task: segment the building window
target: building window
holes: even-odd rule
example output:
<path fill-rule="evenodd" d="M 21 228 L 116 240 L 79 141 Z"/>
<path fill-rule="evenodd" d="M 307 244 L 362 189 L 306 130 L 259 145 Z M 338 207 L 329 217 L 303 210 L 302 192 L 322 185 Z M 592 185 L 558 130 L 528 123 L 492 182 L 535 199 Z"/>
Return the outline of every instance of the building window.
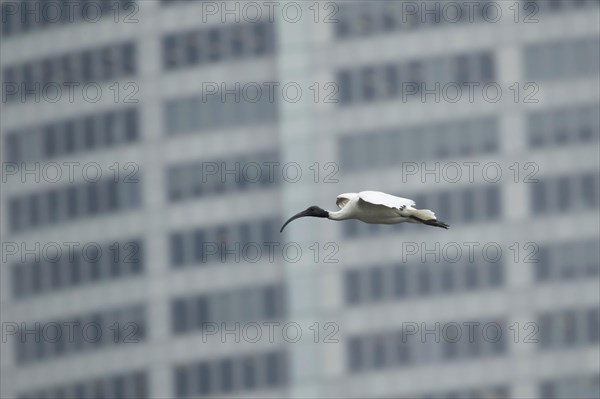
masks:
<path fill-rule="evenodd" d="M 408 161 L 420 162 L 431 159 L 447 159 L 463 156 L 464 149 L 452 143 L 461 143 L 470 142 L 471 147 L 468 151 L 470 155 L 485 154 L 491 154 L 498 151 L 499 130 L 497 118 L 484 117 L 476 119 L 451 121 L 444 123 L 430 124 L 400 129 L 391 129 L 387 128 L 380 131 L 373 131 L 357 133 L 342 136 L 338 142 L 338 157 L 341 161 L 341 172 L 350 173 L 381 168 L 392 168 Z M 390 149 L 403 151 L 400 157 L 397 153 L 391 153 Z M 433 154 L 429 148 L 438 147 L 437 153 Z"/>
<path fill-rule="evenodd" d="M 343 275 L 343 280 L 345 288 L 345 301 L 348 306 L 358 306 L 375 304 L 386 300 L 390 297 L 387 293 L 387 282 L 390 282 L 394 300 L 402 300 L 418 296 L 448 295 L 457 292 L 469 290 L 487 290 L 502 287 L 504 283 L 504 264 L 499 261 L 492 262 L 480 256 L 472 259 L 467 259 L 463 262 L 431 266 L 427 264 L 419 263 L 383 266 L 370 266 L 347 270 Z"/>
<path fill-rule="evenodd" d="M 276 151 L 269 151 L 255 154 L 242 158 L 234 158 L 202 162 L 190 162 L 172 165 L 167 167 L 166 179 L 167 197 L 172 203 L 208 195 L 222 195 L 223 191 L 236 192 L 275 186 L 279 185 L 279 179 L 276 178 L 273 167 L 278 161 L 279 157 Z M 227 171 L 227 175 L 208 173 L 210 166 L 218 164 L 222 171 Z M 272 241 L 268 238 L 265 242 Z M 267 184 L 261 184 L 265 180 Z M 270 227 L 267 231 L 271 231 Z"/>
<path fill-rule="evenodd" d="M 33 162 L 71 156 L 96 150 L 100 150 L 127 145 L 136 141 L 139 137 L 138 108 L 126 108 L 118 110 L 89 115 L 46 124 L 22 128 L 18 131 L 8 132 L 4 141 L 5 145 L 5 156 L 18 166 L 23 167 L 22 163 Z M 104 131 L 95 127 L 112 125 L 112 129 Z M 18 149 L 27 148 L 26 152 Z"/>
<path fill-rule="evenodd" d="M 388 34 L 419 29 L 430 29 L 441 26 L 461 25 L 470 22 L 479 22 L 483 20 L 487 8 L 485 2 L 470 10 L 467 5 L 459 2 L 455 3 L 456 11 L 450 7 L 446 18 L 441 18 L 432 6 L 427 5 L 427 1 L 419 0 L 412 3 L 415 13 L 400 1 L 384 2 L 375 2 L 363 1 L 338 3 L 334 16 L 336 23 L 332 24 L 336 38 L 340 40 L 347 40 L 366 37 L 374 35 Z M 472 15 L 471 20 L 468 15 Z"/>
<path fill-rule="evenodd" d="M 540 397 L 552 399 L 578 397 L 581 398 L 591 398 L 600 397 L 600 375 L 589 374 L 589 375 L 562 376 L 551 380 L 542 380 L 539 384 L 539 389 Z"/>
<path fill-rule="evenodd" d="M 168 100 L 164 106 L 166 126 L 165 131 L 167 135 L 190 134 L 238 126 L 253 125 L 274 122 L 277 118 L 277 101 L 275 97 L 271 98 L 267 95 L 262 95 L 254 102 L 244 96 L 240 101 L 236 101 L 235 95 L 224 95 L 220 92 L 211 95 L 197 96 L 180 99 Z"/>
<path fill-rule="evenodd" d="M 579 78 L 597 76 L 600 69 L 600 39 L 597 37 L 582 37 L 584 38 L 571 39 L 531 45 L 526 46 L 523 50 L 525 66 L 524 67 L 526 79 L 534 81 L 549 81 L 573 78 Z M 578 61 L 566 64 L 564 60 L 576 60 Z"/>
<path fill-rule="evenodd" d="M 534 215 L 539 215 L 563 213 L 573 211 L 598 208 L 600 204 L 599 184 L 600 174 L 591 172 L 575 175 L 570 175 L 556 176 L 541 178 L 534 184 L 530 184 L 531 196 L 531 210 Z"/>
<path fill-rule="evenodd" d="M 232 25 L 224 27 L 189 31 L 167 35 L 163 39 L 163 67 L 168 70 L 220 62 L 232 57 L 239 60 L 243 57 L 252 57 L 273 54 L 275 50 L 274 41 L 274 23 L 263 21 L 254 23 Z"/>
<path fill-rule="evenodd" d="M 600 139 L 600 114 L 596 111 L 600 106 L 600 104 L 595 104 L 589 105 L 570 106 L 565 108 L 534 112 L 527 116 L 528 143 L 530 148 L 535 149 L 539 149 L 547 147 L 561 147 L 567 145 L 584 145 L 589 143 L 598 142 Z"/>
<path fill-rule="evenodd" d="M 77 353 L 100 349 L 112 345 L 117 345 L 124 342 L 143 342 L 146 337 L 146 316 L 144 307 L 139 304 L 126 307 L 99 311 L 91 314 L 81 315 L 60 320 L 37 321 L 28 321 L 22 324 L 18 332 L 19 339 L 15 341 L 16 346 L 15 351 L 17 365 L 21 365 L 37 363 L 42 359 L 58 358 Z M 47 340 L 40 340 L 29 332 L 39 327 L 43 329 L 58 326 L 68 326 L 75 340 L 58 339 L 54 343 Z M 109 339 L 106 334 L 102 335 L 104 331 L 115 332 Z"/>
<path fill-rule="evenodd" d="M 443 334 L 438 341 L 435 337 L 437 328 L 422 322 L 421 328 L 432 332 L 427 337 L 420 335 L 409 334 L 405 331 L 377 332 L 349 337 L 347 348 L 348 369 L 351 374 L 373 372 L 378 372 L 382 369 L 393 369 L 409 365 L 414 367 L 429 363 L 437 363 L 467 359 L 501 356 L 506 353 L 505 337 L 501 337 L 497 342 L 480 340 L 476 341 L 471 340 L 463 334 L 455 340 L 450 338 Z M 473 326 L 476 334 L 481 334 L 484 327 L 494 323 L 496 330 L 503 329 L 504 321 L 477 320 L 464 323 Z M 443 323 L 441 329 L 447 326 Z"/>
<path fill-rule="evenodd" d="M 287 359 L 283 350 L 279 349 L 271 352 L 213 359 L 190 364 L 178 365 L 173 370 L 173 389 L 176 398 L 216 395 L 221 396 L 225 394 L 237 394 L 241 392 L 256 391 L 261 391 L 282 388 L 287 385 L 286 371 L 287 367 Z"/>
<path fill-rule="evenodd" d="M 599 341 L 599 335 L 600 309 L 596 307 L 594 308 L 587 308 L 569 309 L 544 313 L 539 316 L 538 320 L 540 336 L 538 346 L 539 350 L 543 351 L 585 346 L 592 345 L 597 345 Z"/>
<path fill-rule="evenodd" d="M 9 73 L 3 72 L 5 78 L 11 78 L 3 83 L 15 85 L 16 90 L 6 95 L 6 102 L 10 103 L 18 101 L 28 101 L 33 98 L 38 98 L 46 88 L 48 84 L 61 85 L 76 83 L 87 83 L 91 82 L 104 83 L 114 79 L 120 79 L 133 76 L 136 72 L 136 49 L 133 43 L 125 42 L 62 55 L 55 58 L 32 61 L 20 65 L 6 66 L 3 70 L 9 69 Z M 60 68 L 48 68 L 49 64 L 60 65 Z M 20 70 L 19 74 L 11 71 Z M 93 69 L 94 62 L 98 68 Z M 90 58 L 96 60 L 91 62 Z"/>
<path fill-rule="evenodd" d="M 42 227 L 89 217 L 101 214 L 105 214 L 135 209 L 141 207 L 141 197 L 139 193 L 141 178 L 136 181 L 126 181 L 122 179 L 117 183 L 111 178 L 93 182 L 79 183 L 54 189 L 48 192 L 39 192 L 23 195 L 9 199 L 10 219 L 10 225 L 13 232 L 22 232 L 33 228 Z M 90 185 L 96 185 L 101 195 L 98 204 L 98 208 L 85 206 Z M 57 217 L 57 207 L 62 202 L 66 202 L 66 214 L 60 213 L 60 217 Z M 27 213 L 20 212 L 23 208 Z M 62 198 L 57 203 L 56 198 Z"/>
<path fill-rule="evenodd" d="M 391 98 L 397 98 L 402 96 L 402 100 L 413 99 L 417 100 L 422 99 L 422 90 L 433 90 L 436 84 L 442 86 L 456 81 L 473 82 L 484 84 L 494 80 L 495 76 L 495 59 L 493 53 L 488 51 L 475 52 L 449 57 L 441 57 L 415 60 L 405 63 L 393 63 L 369 65 L 342 69 L 336 71 L 338 87 L 338 105 L 343 107 L 348 105 L 378 101 L 387 101 Z M 395 88 L 398 76 L 404 77 L 401 91 Z M 441 66 L 447 70 L 440 71 Z"/>
<path fill-rule="evenodd" d="M 34 392 L 25 392 L 17 395 L 18 398 L 57 398 L 74 397 L 81 398 L 86 397 L 86 392 L 90 393 L 94 392 L 95 397 L 110 397 L 128 399 L 145 399 L 149 397 L 149 391 L 147 373 L 144 371 L 133 371 L 122 374 L 103 376 L 81 381 L 76 381 L 66 384 L 58 386 L 39 389 Z"/>
<path fill-rule="evenodd" d="M 244 320 L 249 321 L 278 320 L 285 316 L 286 312 L 283 299 L 285 295 L 284 286 L 279 284 L 249 287 L 238 291 L 227 291 L 208 294 L 174 298 L 171 305 L 172 330 L 175 335 L 186 333 L 192 331 L 201 331 L 210 323 L 226 323 L 232 319 L 232 312 L 236 309 L 244 309 Z"/>
<path fill-rule="evenodd" d="M 358 270 L 351 270 L 345 273 L 346 301 L 348 304 L 352 304 L 360 302 L 360 275 Z"/>
<path fill-rule="evenodd" d="M 172 232 L 169 237 L 170 257 L 173 267 L 197 265 L 205 265 L 213 263 L 230 263 L 243 256 L 251 257 L 250 250 L 244 247 L 245 239 L 261 247 L 263 251 L 268 251 L 268 246 L 273 242 L 279 227 L 279 218 L 263 220 L 243 221 L 235 225 L 217 226 L 211 226 L 184 231 Z"/>
<path fill-rule="evenodd" d="M 173 332 L 176 334 L 180 334 L 186 332 L 189 317 L 187 309 L 187 302 L 183 299 L 175 299 L 172 304 L 172 315 L 173 319 L 172 323 L 173 327 Z"/>

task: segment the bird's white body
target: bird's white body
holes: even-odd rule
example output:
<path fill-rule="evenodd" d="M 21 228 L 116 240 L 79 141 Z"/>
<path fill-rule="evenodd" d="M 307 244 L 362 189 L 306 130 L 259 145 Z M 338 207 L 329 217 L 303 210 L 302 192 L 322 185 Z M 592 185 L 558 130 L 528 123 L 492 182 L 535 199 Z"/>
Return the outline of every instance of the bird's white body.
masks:
<path fill-rule="evenodd" d="M 435 219 L 435 214 L 428 210 L 418 210 L 413 207 L 417 204 L 412 200 L 387 194 L 382 192 L 370 191 L 364 191 L 359 193 L 347 193 L 339 195 L 336 200 L 336 203 L 341 210 L 337 212 L 330 212 L 330 219 L 335 220 L 341 220 L 356 219 L 369 224 L 395 224 L 405 222 L 420 223 L 410 216 L 422 217 L 426 220 Z"/>
<path fill-rule="evenodd" d="M 398 197 L 381 192 L 371 191 L 363 191 L 359 193 L 347 193 L 337 196 L 336 203 L 341 210 L 335 212 L 324 210 L 317 206 L 312 206 L 305 210 L 293 216 L 285 222 L 280 231 L 282 231 L 290 222 L 299 218 L 307 216 L 325 218 L 338 221 L 354 219 L 371 224 L 396 224 L 404 222 L 423 224 L 447 229 L 449 227 L 446 223 L 438 221 L 434 213 L 430 210 L 415 209 L 415 202 L 409 199 Z"/>

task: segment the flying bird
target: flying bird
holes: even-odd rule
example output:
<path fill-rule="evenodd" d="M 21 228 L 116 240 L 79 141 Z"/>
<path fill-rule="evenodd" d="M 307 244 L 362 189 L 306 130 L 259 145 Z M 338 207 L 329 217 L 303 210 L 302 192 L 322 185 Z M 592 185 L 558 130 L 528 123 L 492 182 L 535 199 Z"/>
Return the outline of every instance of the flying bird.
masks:
<path fill-rule="evenodd" d="M 337 211 L 327 211 L 317 206 L 312 206 L 288 219 L 282 227 L 280 233 L 293 220 L 303 217 L 319 217 L 337 221 L 354 219 L 371 224 L 396 224 L 404 222 L 423 224 L 448 229 L 449 225 L 437 219 L 435 215 L 431 210 L 415 208 L 415 201 L 375 191 L 364 191 L 359 193 L 347 193 L 339 195 L 336 200 L 336 205 L 341 209 Z"/>

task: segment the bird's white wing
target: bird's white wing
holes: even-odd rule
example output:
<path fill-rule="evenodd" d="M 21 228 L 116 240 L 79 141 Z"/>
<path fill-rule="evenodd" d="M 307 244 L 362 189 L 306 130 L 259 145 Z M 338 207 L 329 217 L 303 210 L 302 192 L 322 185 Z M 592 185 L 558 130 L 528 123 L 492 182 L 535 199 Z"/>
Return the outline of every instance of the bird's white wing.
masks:
<path fill-rule="evenodd" d="M 395 196 L 381 192 L 373 191 L 363 191 L 358 194 L 359 198 L 363 201 L 370 204 L 377 205 L 381 205 L 389 208 L 402 209 L 407 208 L 411 208 L 415 206 L 415 202 L 412 200 L 400 197 Z"/>
<path fill-rule="evenodd" d="M 336 199 L 336 205 L 341 209 L 352 199 L 358 196 L 358 194 L 356 193 L 343 193 L 345 194 L 340 194 Z"/>

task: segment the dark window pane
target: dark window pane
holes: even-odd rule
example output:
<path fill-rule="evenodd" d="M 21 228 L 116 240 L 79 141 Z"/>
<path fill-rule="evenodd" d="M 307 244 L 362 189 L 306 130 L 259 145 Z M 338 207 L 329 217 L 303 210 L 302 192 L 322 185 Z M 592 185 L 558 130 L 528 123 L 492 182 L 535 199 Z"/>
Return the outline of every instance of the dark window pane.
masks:
<path fill-rule="evenodd" d="M 59 262 L 63 262 L 65 261 L 61 259 L 57 259 L 59 260 L 55 262 L 52 262 L 49 264 L 50 268 L 50 282 L 52 289 L 59 289 L 62 283 L 62 270 L 61 263 Z"/>
<path fill-rule="evenodd" d="M 177 40 L 175 36 L 170 35 L 163 38 L 163 57 L 164 65 L 165 69 L 170 69 L 176 67 L 178 62 L 177 51 L 178 51 L 177 44 Z"/>
<path fill-rule="evenodd" d="M 56 148 L 57 138 L 55 132 L 55 128 L 53 125 L 49 125 L 43 128 L 44 134 L 44 144 L 45 142 L 44 150 L 44 154 L 46 158 L 52 158 L 56 153 Z"/>
<path fill-rule="evenodd" d="M 494 80 L 495 75 L 495 71 L 494 58 L 492 54 L 488 52 L 486 52 L 481 55 L 480 63 L 481 61 L 481 82 L 490 82 Z"/>
<path fill-rule="evenodd" d="M 121 257 L 120 261 L 131 263 L 131 273 L 133 274 L 142 272 L 144 269 L 143 246 L 143 242 L 139 240 L 135 240 L 124 245 L 124 253 Z"/>
<path fill-rule="evenodd" d="M 394 271 L 394 293 L 397 298 L 402 298 L 407 296 L 407 277 L 406 268 L 403 266 L 395 266 Z"/>
<path fill-rule="evenodd" d="M 490 277 L 490 287 L 498 287 L 502 285 L 504 278 L 504 274 L 503 263 L 499 262 L 494 263 L 489 263 L 488 265 Z"/>
<path fill-rule="evenodd" d="M 41 293 L 40 292 L 42 288 L 42 272 L 40 263 L 36 262 L 35 262 L 29 265 L 31 276 L 31 291 L 35 294 Z"/>
<path fill-rule="evenodd" d="M 175 299 L 172 304 L 172 325 L 174 334 L 181 333 L 186 331 L 188 327 L 187 310 L 187 302 L 183 299 Z"/>
<path fill-rule="evenodd" d="M 205 363 L 200 363 L 197 367 L 198 389 L 198 393 L 201 395 L 209 395 L 211 392 L 211 373 L 210 366 Z"/>
<path fill-rule="evenodd" d="M 138 114 L 136 109 L 128 109 L 125 114 L 125 138 L 126 142 L 132 142 L 137 140 L 139 136 L 138 127 Z"/>
<path fill-rule="evenodd" d="M 339 71 L 337 79 L 338 85 L 339 90 L 338 99 L 341 104 L 349 103 L 352 101 L 351 82 L 351 77 L 350 72 L 346 71 Z"/>
<path fill-rule="evenodd" d="M 500 190 L 496 187 L 491 187 L 486 189 L 485 193 L 486 203 L 486 216 L 490 219 L 497 219 L 501 214 L 501 205 Z"/>
<path fill-rule="evenodd" d="M 144 399 L 148 397 L 148 379 L 145 373 L 139 372 L 134 375 L 134 388 L 133 397 L 141 399 Z"/>
<path fill-rule="evenodd" d="M 442 281 L 441 282 L 443 292 L 450 292 L 455 289 L 455 281 L 454 266 L 450 265 L 443 266 L 441 274 Z"/>
<path fill-rule="evenodd" d="M 569 208 L 571 200 L 570 197 L 571 192 L 570 183 L 570 178 L 566 177 L 559 177 L 557 181 L 557 185 L 558 205 L 559 210 L 564 210 Z"/>
<path fill-rule="evenodd" d="M 189 386 L 188 381 L 188 372 L 186 366 L 181 366 L 176 368 L 174 373 L 175 387 L 175 393 L 177 398 L 183 398 L 190 394 Z"/>
<path fill-rule="evenodd" d="M 598 207 L 600 200 L 600 196 L 598 190 L 599 186 L 598 181 L 599 180 L 598 175 L 586 174 L 581 177 L 582 197 L 584 206 L 589 207 Z"/>
<path fill-rule="evenodd" d="M 538 182 L 531 185 L 531 207 L 534 214 L 539 214 L 547 212 L 547 182 L 540 180 Z"/>
<path fill-rule="evenodd" d="M 5 158 L 7 162 L 12 163 L 12 162 L 17 163 L 22 161 L 20 150 L 20 141 L 17 133 L 12 133 L 7 135 L 6 139 L 5 154 Z"/>
<path fill-rule="evenodd" d="M 421 266 L 417 269 L 418 283 L 418 290 L 420 295 L 428 295 L 431 290 L 431 272 L 427 266 Z"/>
<path fill-rule="evenodd" d="M 12 271 L 12 287 L 13 297 L 18 298 L 24 294 L 25 283 L 24 278 L 23 267 L 20 265 L 13 265 L 11 269 Z"/>
<path fill-rule="evenodd" d="M 135 62 L 136 56 L 135 45 L 132 43 L 128 43 L 123 45 L 121 54 L 123 65 L 123 75 L 130 75 L 136 73 L 136 67 Z"/>
<path fill-rule="evenodd" d="M 371 296 L 372 300 L 376 301 L 381 299 L 384 295 L 384 274 L 382 268 L 375 268 L 370 271 L 370 278 L 371 282 L 370 286 L 371 292 Z"/>
<path fill-rule="evenodd" d="M 72 219 L 77 217 L 79 212 L 78 199 L 77 187 L 69 187 L 66 192 L 67 196 L 67 213 L 68 217 Z"/>
<path fill-rule="evenodd" d="M 233 365 L 232 360 L 228 359 L 224 359 L 226 360 L 221 361 L 220 367 L 221 373 L 220 372 L 221 381 L 221 392 L 230 392 L 234 389 L 233 382 Z"/>
<path fill-rule="evenodd" d="M 372 343 L 373 347 L 373 368 L 377 369 L 385 367 L 386 363 L 386 341 L 384 336 L 375 336 Z"/>
<path fill-rule="evenodd" d="M 182 233 L 173 233 L 170 238 L 170 242 L 171 262 L 174 267 L 179 266 L 184 264 L 184 238 Z"/>
<path fill-rule="evenodd" d="M 9 199 L 9 206 L 10 212 L 9 211 L 10 222 L 10 227 L 12 231 L 17 231 L 22 228 L 21 217 L 20 212 L 21 214 L 21 204 L 18 199 Z"/>
<path fill-rule="evenodd" d="M 352 372 L 356 372 L 362 369 L 363 366 L 362 341 L 360 338 L 356 337 L 357 338 L 350 338 L 348 342 L 348 346 L 347 350 L 349 363 L 348 364 L 349 370 Z"/>
<path fill-rule="evenodd" d="M 70 121 L 65 124 L 64 139 L 64 143 L 63 143 L 66 154 L 72 154 L 76 149 L 76 136 L 75 125 L 73 121 Z"/>
<path fill-rule="evenodd" d="M 468 221 L 474 220 L 475 216 L 475 192 L 471 189 L 467 189 L 462 192 L 461 204 L 462 206 L 463 220 Z"/>
<path fill-rule="evenodd" d="M 281 385 L 283 382 L 284 374 L 285 370 L 284 369 L 285 365 L 283 361 L 282 357 L 280 353 L 274 352 L 266 355 L 266 381 L 267 385 L 272 387 Z"/>
<path fill-rule="evenodd" d="M 478 285 L 478 268 L 476 264 L 471 263 L 466 265 L 465 270 L 466 289 L 476 289 Z"/>
<path fill-rule="evenodd" d="M 538 262 L 534 264 L 536 280 L 541 281 L 547 281 L 550 277 L 550 264 L 551 260 L 550 255 L 550 249 L 547 247 L 540 247 L 539 252 L 539 257 Z"/>
<path fill-rule="evenodd" d="M 349 304 L 357 304 L 360 300 L 360 273 L 356 270 L 350 270 L 345 273 L 346 302 Z"/>
<path fill-rule="evenodd" d="M 70 282 L 72 285 L 76 285 L 80 283 L 81 277 L 81 260 L 80 256 L 76 254 L 75 252 L 69 262 L 70 276 Z M 93 257 L 97 259 L 98 256 Z"/>
<path fill-rule="evenodd" d="M 36 226 L 40 224 L 40 217 L 39 196 L 36 194 L 31 194 L 29 197 L 29 222 L 30 226 Z"/>
<path fill-rule="evenodd" d="M 94 148 L 96 144 L 95 130 L 96 126 L 96 117 L 86 117 L 84 121 L 84 146 L 88 151 Z"/>
<path fill-rule="evenodd" d="M 186 61 L 188 65 L 193 65 L 199 62 L 200 58 L 200 43 L 199 41 L 200 37 L 196 32 L 192 32 L 185 35 L 184 39 L 185 43 L 185 51 Z"/>
<path fill-rule="evenodd" d="M 588 341 L 591 343 L 598 343 L 600 340 L 600 309 L 596 308 L 597 309 L 591 309 L 587 312 L 588 336 Z"/>
<path fill-rule="evenodd" d="M 116 398 L 120 399 L 125 397 L 125 378 L 122 376 L 115 376 L 112 383 L 113 385 L 113 390 L 115 398 Z"/>
<path fill-rule="evenodd" d="M 203 328 L 204 324 L 210 322 L 210 318 L 208 298 L 204 296 L 199 296 L 196 300 L 196 326 L 201 329 Z"/>
<path fill-rule="evenodd" d="M 216 62 L 220 60 L 223 54 L 223 47 L 221 41 L 221 32 L 217 29 L 212 29 L 208 31 L 208 39 L 209 47 L 208 56 L 211 61 Z"/>
<path fill-rule="evenodd" d="M 556 391 L 556 387 L 554 383 L 550 381 L 545 381 L 547 382 L 543 382 L 540 386 L 540 397 L 546 399 L 553 399 L 557 397 Z"/>
<path fill-rule="evenodd" d="M 107 200 L 108 198 L 107 205 L 108 209 L 112 211 L 117 211 L 119 203 L 118 199 L 119 183 L 112 179 L 110 179 L 105 182 L 107 193 Z M 90 183 L 93 184 L 99 184 L 97 183 Z"/>
<path fill-rule="evenodd" d="M 117 116 L 115 112 L 108 112 L 104 117 L 104 137 L 106 146 L 111 146 L 115 144 L 116 138 L 116 120 Z"/>
<path fill-rule="evenodd" d="M 243 387 L 248 390 L 253 389 L 256 385 L 256 370 L 257 364 L 256 366 L 254 358 L 250 357 L 242 360 L 242 375 Z"/>
<path fill-rule="evenodd" d="M 95 215 L 99 210 L 99 188 L 97 183 L 91 183 L 87 185 L 87 211 L 89 215 Z"/>
<path fill-rule="evenodd" d="M 278 315 L 278 304 L 279 296 L 277 292 L 277 287 L 271 286 L 265 288 L 263 292 L 264 298 L 264 315 L 266 319 L 276 318 Z"/>

